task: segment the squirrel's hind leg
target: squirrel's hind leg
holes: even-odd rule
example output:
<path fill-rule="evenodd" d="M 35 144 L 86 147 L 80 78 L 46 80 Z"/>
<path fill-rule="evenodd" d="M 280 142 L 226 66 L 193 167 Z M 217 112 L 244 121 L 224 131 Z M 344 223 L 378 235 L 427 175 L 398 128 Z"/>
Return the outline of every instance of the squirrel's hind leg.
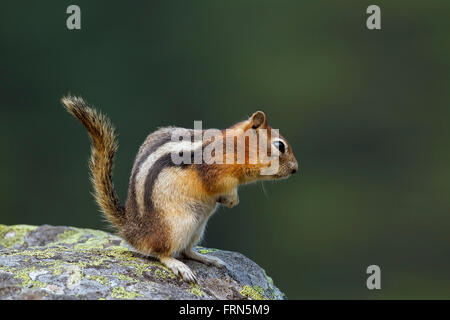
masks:
<path fill-rule="evenodd" d="M 167 267 L 172 270 L 172 271 L 175 275 L 180 276 L 186 281 L 196 283 L 197 279 L 194 273 L 193 272 L 187 265 L 180 261 L 172 257 L 168 256 L 159 256 L 158 258 L 162 264 L 163 264 Z"/>
<path fill-rule="evenodd" d="M 217 267 L 224 267 L 225 263 L 220 259 L 216 257 L 212 256 L 207 256 L 196 252 L 191 248 L 187 248 L 183 253 L 183 254 L 186 258 L 200 262 L 204 264 L 213 265 Z"/>
<path fill-rule="evenodd" d="M 182 252 L 182 255 L 187 258 L 196 261 L 209 265 L 214 265 L 218 267 L 222 267 L 226 265 L 223 261 L 216 257 L 200 254 L 193 250 L 194 246 L 199 242 L 203 235 L 205 227 L 207 221 L 205 220 L 203 224 L 198 228 L 192 237 L 188 245 Z"/>

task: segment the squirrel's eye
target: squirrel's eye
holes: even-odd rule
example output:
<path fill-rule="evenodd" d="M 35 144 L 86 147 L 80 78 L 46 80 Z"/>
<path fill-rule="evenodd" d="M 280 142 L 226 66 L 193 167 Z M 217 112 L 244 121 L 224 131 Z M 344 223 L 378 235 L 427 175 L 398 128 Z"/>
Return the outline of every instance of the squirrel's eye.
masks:
<path fill-rule="evenodd" d="M 281 141 L 276 141 L 274 142 L 275 148 L 276 146 L 281 153 L 285 153 L 285 148 L 286 150 L 285 144 Z"/>

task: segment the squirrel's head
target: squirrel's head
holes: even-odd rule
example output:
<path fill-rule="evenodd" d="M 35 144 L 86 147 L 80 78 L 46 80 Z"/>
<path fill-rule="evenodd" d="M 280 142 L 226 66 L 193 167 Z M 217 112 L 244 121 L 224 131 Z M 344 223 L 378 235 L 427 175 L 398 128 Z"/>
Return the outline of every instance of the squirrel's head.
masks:
<path fill-rule="evenodd" d="M 261 111 L 257 111 L 249 118 L 232 126 L 231 128 L 235 135 L 245 135 L 244 139 L 237 139 L 245 142 L 245 160 L 248 171 L 247 177 L 249 182 L 259 180 L 273 180 L 286 178 L 298 171 L 298 163 L 288 142 L 284 137 L 280 135 L 278 130 L 269 126 L 265 113 Z M 234 154 L 239 156 L 239 141 L 235 147 Z"/>

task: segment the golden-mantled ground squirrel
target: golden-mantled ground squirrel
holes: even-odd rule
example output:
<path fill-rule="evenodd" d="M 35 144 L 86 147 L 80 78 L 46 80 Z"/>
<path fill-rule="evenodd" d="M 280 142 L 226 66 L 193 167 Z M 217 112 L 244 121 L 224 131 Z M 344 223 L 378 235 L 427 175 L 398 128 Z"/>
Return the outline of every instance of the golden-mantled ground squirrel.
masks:
<path fill-rule="evenodd" d="M 115 191 L 112 178 L 114 156 L 118 147 L 113 126 L 107 117 L 91 108 L 79 97 L 68 96 L 61 99 L 65 108 L 84 125 L 90 136 L 92 144 L 92 152 L 90 160 L 91 179 L 95 190 L 95 198 L 106 218 L 118 229 L 119 233 L 130 245 L 143 254 L 157 258 L 177 275 L 188 281 L 196 281 L 196 277 L 189 267 L 175 258 L 178 254 L 203 263 L 223 266 L 223 262 L 217 258 L 199 254 L 192 249 L 201 239 L 207 222 L 219 203 L 229 207 L 237 205 L 239 201 L 237 190 L 240 185 L 262 180 L 273 180 L 287 177 L 298 170 L 298 164 L 287 141 L 268 125 L 265 114 L 258 110 L 249 119 L 240 122 L 225 130 L 212 130 L 214 138 L 206 138 L 207 130 L 200 130 L 200 140 L 195 130 L 172 127 L 167 127 L 159 129 L 148 136 L 138 151 L 131 174 L 126 205 L 122 206 Z M 208 149 L 210 157 L 202 158 L 200 162 L 194 156 L 200 152 L 203 156 Z M 261 152 L 253 152 L 257 149 L 265 151 L 266 158 Z M 241 138 L 245 139 L 243 144 L 237 141 Z M 187 136 L 189 140 L 179 138 Z M 188 161 L 178 161 L 181 158 Z"/>

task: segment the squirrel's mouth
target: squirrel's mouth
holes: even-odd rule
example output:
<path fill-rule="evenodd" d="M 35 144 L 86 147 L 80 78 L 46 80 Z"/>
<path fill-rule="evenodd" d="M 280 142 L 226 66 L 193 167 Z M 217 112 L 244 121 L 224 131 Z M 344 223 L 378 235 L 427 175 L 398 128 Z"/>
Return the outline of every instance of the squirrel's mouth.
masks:
<path fill-rule="evenodd" d="M 276 180 L 280 180 L 289 178 L 291 175 L 292 174 L 288 174 L 286 175 L 276 175 Z"/>
<path fill-rule="evenodd" d="M 291 175 L 290 173 L 286 174 L 282 174 L 278 173 L 273 175 L 261 176 L 264 178 L 261 180 L 280 180 L 289 178 Z"/>
<path fill-rule="evenodd" d="M 275 174 L 274 177 L 277 180 L 286 179 L 293 175 L 294 174 L 298 172 L 298 170 L 297 168 L 293 168 L 293 169 L 286 170 L 285 172 Z"/>

